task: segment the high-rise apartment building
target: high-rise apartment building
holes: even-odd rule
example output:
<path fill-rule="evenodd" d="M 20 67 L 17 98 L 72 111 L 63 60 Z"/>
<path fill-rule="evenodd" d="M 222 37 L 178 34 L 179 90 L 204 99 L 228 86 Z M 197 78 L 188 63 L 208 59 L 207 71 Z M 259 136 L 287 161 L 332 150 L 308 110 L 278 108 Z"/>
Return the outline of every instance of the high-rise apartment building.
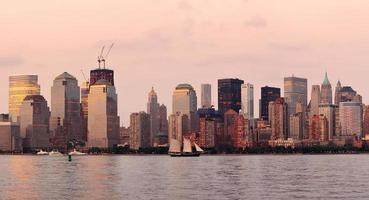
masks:
<path fill-rule="evenodd" d="M 198 110 L 199 120 L 199 132 L 198 145 L 203 148 L 214 148 L 216 144 L 216 139 L 220 133 L 218 128 L 221 123 L 222 125 L 222 118 L 217 111 L 213 108 L 202 108 Z"/>
<path fill-rule="evenodd" d="M 40 95 L 40 86 L 38 83 L 38 76 L 36 75 L 18 75 L 14 76 L 9 76 L 9 101 L 8 105 L 9 109 L 9 114 L 12 122 L 16 122 L 18 121 L 19 111 L 21 105 L 25 97 L 29 95 Z"/>
<path fill-rule="evenodd" d="M 105 148 L 112 147 L 119 143 L 119 132 L 120 122 L 117 110 L 118 105 L 117 104 L 117 96 L 115 88 L 109 81 L 102 79 L 97 81 L 94 85 L 91 85 L 88 97 L 88 140 L 87 147 L 94 147 Z"/>
<path fill-rule="evenodd" d="M 253 119 L 254 117 L 254 87 L 252 84 L 248 83 L 246 84 L 242 84 L 241 89 L 241 106 L 242 114 L 248 119 Z"/>
<path fill-rule="evenodd" d="M 244 82 L 243 80 L 235 79 L 222 79 L 218 80 L 218 109 L 220 114 L 223 115 L 227 110 L 232 109 L 236 112 L 238 113 L 240 111 L 241 107 L 241 86 Z"/>
<path fill-rule="evenodd" d="M 269 116 L 268 112 L 269 102 L 274 101 L 279 98 L 281 97 L 281 92 L 280 88 L 270 87 L 266 86 L 261 88 L 261 96 L 259 108 L 260 112 L 259 111 L 260 117 L 263 120 L 269 121 Z"/>
<path fill-rule="evenodd" d="M 328 122 L 328 140 L 332 140 L 335 135 L 336 137 L 336 111 L 338 107 L 337 105 L 331 104 L 320 104 L 319 107 L 319 115 L 325 116 Z"/>
<path fill-rule="evenodd" d="M 204 108 L 210 108 L 212 105 L 211 87 L 211 84 L 202 84 L 201 87 L 201 107 Z"/>
<path fill-rule="evenodd" d="M 328 139 L 329 132 L 328 134 L 328 122 L 327 118 L 323 115 L 314 115 L 309 118 L 309 140 L 312 141 L 318 141 L 323 142 L 328 141 L 329 137 Z"/>

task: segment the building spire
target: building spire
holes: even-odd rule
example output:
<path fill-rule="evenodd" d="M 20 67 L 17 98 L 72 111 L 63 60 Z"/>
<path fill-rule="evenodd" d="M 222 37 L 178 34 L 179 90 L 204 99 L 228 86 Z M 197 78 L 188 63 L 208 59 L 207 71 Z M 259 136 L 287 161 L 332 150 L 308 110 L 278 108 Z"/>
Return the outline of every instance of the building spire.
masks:
<path fill-rule="evenodd" d="M 325 72 L 325 75 L 322 85 L 330 85 L 330 81 L 329 81 L 327 72 Z"/>

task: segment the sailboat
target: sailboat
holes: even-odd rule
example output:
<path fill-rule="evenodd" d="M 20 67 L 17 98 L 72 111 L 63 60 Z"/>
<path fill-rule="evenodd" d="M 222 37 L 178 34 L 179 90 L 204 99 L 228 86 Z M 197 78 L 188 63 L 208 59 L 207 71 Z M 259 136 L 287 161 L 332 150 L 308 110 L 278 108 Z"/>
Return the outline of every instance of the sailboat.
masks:
<path fill-rule="evenodd" d="M 169 151 L 169 155 L 172 157 L 199 157 L 201 153 L 205 152 L 195 143 L 193 143 L 195 147 L 195 151 L 193 151 L 192 147 L 192 143 L 189 139 L 183 138 L 183 147 L 180 141 L 175 139 L 171 139 Z"/>

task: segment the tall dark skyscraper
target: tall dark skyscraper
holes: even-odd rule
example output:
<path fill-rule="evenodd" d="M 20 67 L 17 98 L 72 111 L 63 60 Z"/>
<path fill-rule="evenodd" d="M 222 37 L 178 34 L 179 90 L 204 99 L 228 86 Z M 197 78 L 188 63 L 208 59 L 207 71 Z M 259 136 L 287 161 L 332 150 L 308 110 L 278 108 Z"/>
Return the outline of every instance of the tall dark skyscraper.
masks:
<path fill-rule="evenodd" d="M 274 101 L 279 98 L 280 98 L 281 89 L 279 88 L 265 86 L 261 88 L 261 92 L 260 109 L 260 118 L 264 120 L 269 120 L 269 114 L 268 110 L 269 102 Z"/>
<path fill-rule="evenodd" d="M 227 110 L 232 109 L 238 113 L 241 108 L 241 86 L 244 82 L 243 80 L 235 79 L 221 79 L 219 80 L 218 81 L 218 106 L 219 112 L 222 116 Z"/>

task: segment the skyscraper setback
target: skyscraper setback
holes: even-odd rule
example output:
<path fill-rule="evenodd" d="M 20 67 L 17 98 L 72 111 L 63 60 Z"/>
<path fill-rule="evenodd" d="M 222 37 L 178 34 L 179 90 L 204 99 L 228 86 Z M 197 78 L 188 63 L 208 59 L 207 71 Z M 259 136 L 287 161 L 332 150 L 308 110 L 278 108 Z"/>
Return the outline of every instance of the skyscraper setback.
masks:
<path fill-rule="evenodd" d="M 240 111 L 241 107 L 241 86 L 244 82 L 243 80 L 237 79 L 221 79 L 219 80 L 218 81 L 218 109 L 220 114 L 223 115 L 227 110 L 232 109 L 236 112 L 238 113 Z"/>

